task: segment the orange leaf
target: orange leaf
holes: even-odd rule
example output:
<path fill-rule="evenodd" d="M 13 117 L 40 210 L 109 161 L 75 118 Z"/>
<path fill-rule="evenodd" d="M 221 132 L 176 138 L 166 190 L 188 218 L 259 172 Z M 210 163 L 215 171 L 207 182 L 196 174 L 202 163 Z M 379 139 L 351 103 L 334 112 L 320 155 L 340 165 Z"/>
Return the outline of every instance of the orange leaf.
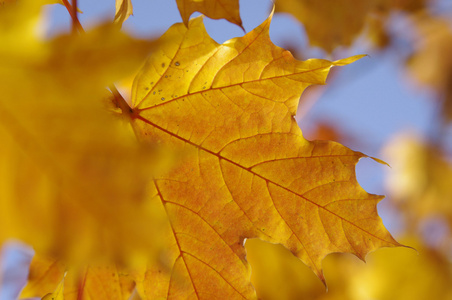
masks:
<path fill-rule="evenodd" d="M 219 45 L 206 34 L 201 18 L 191 19 L 188 30 L 181 24 L 176 24 L 161 38 L 159 47 L 136 78 L 133 87 L 132 124 L 136 133 L 144 140 L 165 145 L 180 153 L 180 165 L 154 181 L 155 192 L 164 206 L 170 222 L 167 230 L 172 247 L 166 258 L 172 269 L 168 272 L 152 268 L 140 276 L 144 286 L 148 277 L 157 288 L 151 291 L 136 285 L 143 298 L 211 298 L 215 295 L 227 299 L 256 297 L 250 282 L 250 270 L 245 258 L 243 243 L 246 238 L 259 238 L 266 241 L 283 244 L 304 262 L 324 281 L 320 263 L 327 254 L 334 252 L 350 252 L 363 259 L 367 253 L 381 247 L 399 245 L 386 230 L 377 214 L 376 205 L 383 197 L 366 193 L 356 181 L 354 168 L 358 160 L 366 156 L 336 143 L 320 141 L 310 142 L 304 139 L 294 117 L 302 90 L 312 84 L 324 84 L 330 67 L 351 63 L 363 56 L 357 56 L 333 62 L 317 59 L 297 62 L 290 53 L 272 44 L 269 37 L 270 17 L 260 26 L 243 37 Z"/>
<path fill-rule="evenodd" d="M 243 30 L 239 9 L 239 4 L 238 0 L 176 0 L 182 18 L 185 25 L 187 25 L 190 17 L 196 11 L 206 15 L 210 18 L 215 19 L 225 19 L 230 22 L 239 25 Z"/>

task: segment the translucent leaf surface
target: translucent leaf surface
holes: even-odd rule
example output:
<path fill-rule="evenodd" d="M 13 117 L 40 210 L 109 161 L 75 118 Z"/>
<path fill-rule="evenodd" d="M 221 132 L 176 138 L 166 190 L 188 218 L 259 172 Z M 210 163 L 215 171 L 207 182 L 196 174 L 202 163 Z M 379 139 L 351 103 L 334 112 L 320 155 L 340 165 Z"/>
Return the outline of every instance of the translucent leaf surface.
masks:
<path fill-rule="evenodd" d="M 209 299 L 215 295 L 227 299 L 256 297 L 249 280 L 250 272 L 243 245 L 245 238 L 257 238 L 274 243 L 281 243 L 305 263 L 324 281 L 320 262 L 330 252 L 350 252 L 363 259 L 367 253 L 383 246 L 395 246 L 399 245 L 386 230 L 377 214 L 376 204 L 383 197 L 369 194 L 358 185 L 355 176 L 355 165 L 364 155 L 333 142 L 306 141 L 293 117 L 302 91 L 311 84 L 324 84 L 330 67 L 351 63 L 362 56 L 358 56 L 332 62 L 318 59 L 297 62 L 290 53 L 272 44 L 269 38 L 270 18 L 257 28 L 242 38 L 233 39 L 220 46 L 206 34 L 201 17 L 190 21 L 188 30 L 181 23 L 171 27 L 159 42 L 159 47 L 136 78 L 133 89 L 132 124 L 136 134 L 146 141 L 161 144 L 173 149 L 180 154 L 181 163 L 171 171 L 154 180 L 153 189 L 156 196 L 153 200 L 162 202 L 169 219 L 167 233 L 172 247 L 166 259 L 171 270 L 150 268 L 141 274 L 137 289 L 145 300 L 160 297 L 172 299 L 192 298 Z"/>

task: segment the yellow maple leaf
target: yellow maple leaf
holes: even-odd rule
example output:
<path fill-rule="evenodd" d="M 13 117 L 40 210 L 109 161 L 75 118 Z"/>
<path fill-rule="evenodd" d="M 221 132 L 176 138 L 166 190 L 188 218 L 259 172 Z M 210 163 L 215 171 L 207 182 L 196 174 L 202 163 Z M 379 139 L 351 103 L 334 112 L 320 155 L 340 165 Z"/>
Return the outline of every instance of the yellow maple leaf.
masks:
<path fill-rule="evenodd" d="M 302 90 L 312 84 L 324 84 L 330 67 L 348 64 L 362 57 L 358 56 L 332 62 L 318 59 L 297 62 L 290 53 L 272 44 L 269 37 L 270 16 L 264 23 L 248 34 L 219 45 L 210 38 L 203 27 L 202 18 L 191 19 L 188 30 L 181 24 L 172 26 L 160 40 L 160 45 L 135 80 L 132 92 L 132 126 L 140 139 L 179 149 L 182 156 L 180 164 L 167 174 L 154 180 L 153 188 L 163 204 L 169 219 L 167 234 L 172 246 L 166 258 L 171 268 L 170 272 L 149 268 L 137 282 L 137 289 L 143 298 L 210 298 L 220 295 L 224 299 L 251 298 L 256 296 L 249 280 L 249 267 L 245 260 L 244 242 L 245 238 L 257 238 L 274 243 L 281 243 L 304 262 L 323 280 L 321 261 L 328 254 L 334 252 L 351 252 L 363 260 L 367 253 L 381 247 L 399 245 L 386 230 L 377 214 L 376 205 L 383 197 L 366 193 L 356 181 L 354 168 L 358 160 L 366 156 L 336 143 L 320 141 L 311 142 L 304 139 L 294 117 Z"/>
<path fill-rule="evenodd" d="M 187 25 L 190 17 L 194 12 L 199 12 L 205 15 L 210 18 L 215 19 L 225 19 L 230 22 L 238 25 L 243 28 L 239 10 L 239 4 L 238 0 L 176 0 L 182 19 L 185 25 Z"/>

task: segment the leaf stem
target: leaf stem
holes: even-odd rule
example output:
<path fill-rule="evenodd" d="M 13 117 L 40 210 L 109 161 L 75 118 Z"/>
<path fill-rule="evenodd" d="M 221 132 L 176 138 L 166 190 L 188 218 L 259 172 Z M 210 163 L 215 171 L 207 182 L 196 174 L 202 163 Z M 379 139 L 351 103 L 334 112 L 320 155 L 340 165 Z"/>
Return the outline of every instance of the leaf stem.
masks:
<path fill-rule="evenodd" d="M 83 271 L 83 278 L 80 273 L 78 275 L 77 300 L 83 300 L 84 298 L 84 292 L 86 284 L 87 277 L 88 271 L 88 267 L 85 267 Z"/>
<path fill-rule="evenodd" d="M 78 19 L 77 4 L 77 0 L 72 0 L 72 14 L 70 15 L 74 16 L 72 24 L 72 30 L 74 33 L 77 29 L 77 26 L 74 24 L 80 24 L 79 20 Z"/>
<path fill-rule="evenodd" d="M 85 32 L 81 24 L 78 19 L 77 10 L 77 0 L 72 0 L 73 4 L 72 6 L 68 1 L 69 0 L 62 0 L 64 5 L 69 13 L 71 17 L 72 21 L 72 32 L 76 34 L 77 30 L 82 33 L 84 33 Z"/>
<path fill-rule="evenodd" d="M 122 112 L 122 115 L 126 117 L 130 116 L 131 113 L 133 113 L 133 110 L 125 100 L 124 98 L 120 93 L 114 84 L 111 84 L 109 87 L 110 90 L 114 96 L 116 106 L 120 108 Z"/>

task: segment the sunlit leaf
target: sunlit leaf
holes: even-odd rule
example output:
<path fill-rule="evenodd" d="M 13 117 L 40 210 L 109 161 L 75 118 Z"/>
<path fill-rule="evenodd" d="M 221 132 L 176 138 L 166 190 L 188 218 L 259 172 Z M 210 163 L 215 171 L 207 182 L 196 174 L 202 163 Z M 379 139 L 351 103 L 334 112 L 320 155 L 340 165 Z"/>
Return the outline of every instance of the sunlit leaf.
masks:
<path fill-rule="evenodd" d="M 166 258 L 171 272 L 151 268 L 140 277 L 147 279 L 157 288 L 141 290 L 144 298 L 166 297 L 171 298 L 210 298 L 214 295 L 229 299 L 241 297 L 252 298 L 256 295 L 249 281 L 249 267 L 245 260 L 244 238 L 256 238 L 284 245 L 304 262 L 324 281 L 320 262 L 328 254 L 334 252 L 351 252 L 364 260 L 367 253 L 383 246 L 395 246 L 399 245 L 386 230 L 377 214 L 376 205 L 383 197 L 366 193 L 358 184 L 355 177 L 355 165 L 364 155 L 333 142 L 316 141 L 310 142 L 304 139 L 294 117 L 302 90 L 312 84 L 324 84 L 330 67 L 348 64 L 363 56 L 357 56 L 333 62 L 315 59 L 297 62 L 290 53 L 272 44 L 269 38 L 270 18 L 257 28 L 242 38 L 233 39 L 220 46 L 206 34 L 201 17 L 191 20 L 188 31 L 182 24 L 172 26 L 160 41 L 160 45 L 135 80 L 131 117 L 134 130 L 141 139 L 179 150 L 182 162 L 170 172 L 154 180 L 153 189 L 166 210 L 170 222 L 167 231 L 172 247 Z"/>

